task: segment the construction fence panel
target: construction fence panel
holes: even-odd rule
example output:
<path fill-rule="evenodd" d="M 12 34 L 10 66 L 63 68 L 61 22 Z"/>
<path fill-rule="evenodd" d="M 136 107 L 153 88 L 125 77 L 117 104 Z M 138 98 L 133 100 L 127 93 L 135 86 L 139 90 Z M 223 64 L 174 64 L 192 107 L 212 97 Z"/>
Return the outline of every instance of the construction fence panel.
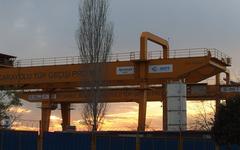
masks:
<path fill-rule="evenodd" d="M 134 132 L 96 132 L 98 133 L 82 132 L 69 133 L 59 132 L 50 132 L 44 133 L 43 146 L 43 150 L 91 150 L 92 143 L 96 143 L 96 150 L 157 150 L 215 150 L 215 143 L 211 138 L 210 133 L 204 132 L 185 132 L 181 133 L 177 132 L 144 132 L 140 133 Z M 236 150 L 239 149 L 239 145 L 232 145 L 232 150 Z M 220 150 L 227 150 L 227 146 L 221 146 Z"/>
<path fill-rule="evenodd" d="M 107 136 L 101 135 L 97 135 L 96 142 L 96 150 L 135 150 L 136 148 L 136 138 L 134 137 L 124 137 L 111 135 Z"/>
<path fill-rule="evenodd" d="M 239 150 L 240 148 L 240 146 L 236 144 L 232 145 L 231 146 L 231 150 Z M 228 150 L 228 146 L 227 145 L 223 145 L 223 147 L 222 145 L 220 150 Z"/>
<path fill-rule="evenodd" d="M 178 140 L 173 138 L 169 139 L 170 138 L 150 138 L 146 137 L 148 138 L 141 138 L 140 143 L 141 143 L 140 148 L 142 150 L 147 150 L 145 149 L 154 150 L 167 150 L 169 149 L 174 150 L 178 150 Z"/>
<path fill-rule="evenodd" d="M 56 132 L 50 133 L 52 132 L 45 132 L 43 138 L 43 150 L 90 150 L 91 148 L 91 134 L 79 133 L 72 133 Z"/>
<path fill-rule="evenodd" d="M 202 149 L 207 150 L 215 150 L 215 144 L 212 140 L 208 139 L 196 138 L 184 138 L 183 141 L 183 149 L 186 150 L 204 150 Z"/>
<path fill-rule="evenodd" d="M 0 130 L 0 150 L 37 150 L 37 142 L 38 134 L 37 132 L 25 131 L 20 131 L 4 130 Z"/>

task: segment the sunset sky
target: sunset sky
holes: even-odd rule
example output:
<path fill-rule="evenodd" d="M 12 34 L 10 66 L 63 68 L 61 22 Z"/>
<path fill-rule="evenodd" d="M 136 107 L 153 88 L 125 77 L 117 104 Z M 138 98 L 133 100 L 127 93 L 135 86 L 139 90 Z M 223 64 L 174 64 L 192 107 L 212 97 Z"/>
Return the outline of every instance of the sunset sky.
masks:
<path fill-rule="evenodd" d="M 231 78 L 235 80 L 239 80 L 240 70 L 239 48 L 240 30 L 240 8 L 240 0 L 180 0 L 115 0 L 110 0 L 110 19 L 114 24 L 114 44 L 112 50 L 114 52 L 126 52 L 139 50 L 139 37 L 142 31 L 150 31 L 168 40 L 172 49 L 204 47 L 209 48 L 216 48 L 224 52 L 233 58 L 233 62 L 231 70 Z M 39 1 L 35 0 L 0 0 L 0 52 L 17 56 L 18 59 L 66 56 L 73 56 L 78 55 L 78 51 L 74 36 L 78 26 L 78 12 L 79 0 L 43 0 Z M 137 104 L 133 103 L 126 103 L 122 104 L 111 104 L 109 107 L 104 128 L 109 129 L 129 129 L 136 128 L 138 109 Z M 148 104 L 147 113 L 148 122 L 153 129 L 161 129 L 162 112 L 161 103 L 157 102 Z M 32 104 L 25 102 L 24 103 L 21 119 L 26 120 L 40 120 L 40 113 L 39 104 Z M 52 128 L 58 129 L 60 120 L 60 110 L 55 110 L 51 116 L 52 122 Z M 78 124 L 80 117 L 80 106 L 73 104 L 72 124 Z M 201 103 L 196 104 L 189 102 L 188 107 L 189 117 L 197 113 Z M 150 46 L 153 50 L 157 50 L 155 46 Z M 23 121 L 22 125 L 30 124 Z M 38 123 L 32 123 L 33 128 L 37 124 Z"/>

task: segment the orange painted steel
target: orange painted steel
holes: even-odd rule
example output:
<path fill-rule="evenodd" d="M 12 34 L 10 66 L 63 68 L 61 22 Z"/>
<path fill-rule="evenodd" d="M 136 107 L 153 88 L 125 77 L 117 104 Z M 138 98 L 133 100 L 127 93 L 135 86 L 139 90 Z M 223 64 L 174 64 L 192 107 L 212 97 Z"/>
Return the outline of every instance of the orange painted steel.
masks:
<path fill-rule="evenodd" d="M 63 90 L 52 92 L 47 92 L 42 91 L 34 92 L 28 92 L 18 93 L 19 97 L 26 100 L 30 102 L 39 102 L 48 101 L 51 96 L 51 103 L 61 103 L 65 102 L 74 103 L 86 103 L 89 101 L 88 96 L 88 92 L 84 90 L 72 90 Z M 240 90 L 230 91 L 222 91 L 227 88 L 230 89 L 240 89 L 240 85 L 215 85 L 199 84 L 187 85 L 187 101 L 206 100 L 213 100 L 217 97 L 220 99 L 227 99 L 238 94 Z M 142 90 L 139 88 L 121 88 L 117 89 L 115 88 L 113 89 L 108 89 L 102 90 L 102 94 L 100 100 L 105 103 L 128 102 L 135 102 L 139 103 L 142 100 L 143 94 Z M 147 101 L 163 101 L 164 95 L 163 97 L 164 87 L 156 87 L 152 88 L 146 89 L 147 93 Z"/>
<path fill-rule="evenodd" d="M 205 79 L 219 74 L 223 72 L 227 75 L 228 84 L 230 77 L 226 67 L 231 66 L 231 59 L 216 49 L 195 49 L 169 50 L 168 42 L 160 37 L 148 32 L 142 32 L 140 39 L 140 57 L 137 52 L 129 53 L 128 59 L 121 59 L 120 55 L 116 55 L 115 59 L 101 64 L 104 72 L 102 86 L 109 89 L 104 90 L 104 102 L 137 102 L 139 106 L 138 130 L 145 131 L 146 109 L 146 105 L 147 101 L 163 101 L 164 108 L 163 118 L 164 130 L 167 130 L 166 123 L 167 117 L 166 108 L 167 104 L 166 95 L 165 84 L 176 81 L 181 81 L 190 84 L 195 84 Z M 41 132 L 48 131 L 51 110 L 55 108 L 55 103 L 61 103 L 63 122 L 63 129 L 66 129 L 69 124 L 70 112 L 69 107 L 71 103 L 75 103 L 88 102 L 86 91 L 75 90 L 80 87 L 86 87 L 95 80 L 90 77 L 94 64 L 81 64 L 81 57 L 67 57 L 65 58 L 33 59 L 22 61 L 15 61 L 15 66 L 4 68 L 0 68 L 0 87 L 3 89 L 17 90 L 22 98 L 32 102 L 42 102 L 42 113 Z M 219 91 L 219 86 L 215 86 L 203 85 L 201 89 L 207 89 L 205 95 L 194 95 L 194 93 L 188 93 L 188 99 L 216 99 L 216 95 L 225 98 L 232 95 L 235 92 L 227 92 Z M 148 52 L 147 42 L 150 41 L 162 46 L 162 51 L 152 52 Z M 39 90 L 42 92 L 29 92 L 29 90 Z M 155 87 L 152 85 L 161 85 L 164 87 Z M 138 88 L 125 88 L 130 86 L 134 86 Z M 189 89 L 193 92 L 194 88 Z M 115 87 L 121 87 L 118 89 Z"/>
<path fill-rule="evenodd" d="M 142 72 L 140 70 L 140 63 L 134 61 L 114 62 L 103 64 L 105 67 L 103 72 L 105 72 L 104 76 L 103 81 L 104 86 L 111 86 L 134 85 L 138 85 L 142 82 L 142 78 L 146 78 L 146 84 L 161 84 L 166 83 L 169 81 L 175 81 L 184 80 L 188 83 L 195 83 L 199 82 L 216 74 L 226 71 L 226 67 L 217 65 L 218 64 L 213 63 L 215 58 L 211 58 L 210 56 L 202 56 L 204 57 L 184 58 L 173 58 L 164 60 L 160 59 L 149 60 L 145 62 L 146 66 L 154 66 L 169 65 L 173 66 L 173 71 L 169 72 L 149 73 L 149 68 L 145 68 L 144 72 L 145 76 L 141 76 Z M 48 66 L 24 67 L 19 67 L 0 69 L 0 85 L 7 88 L 24 89 L 44 89 L 73 87 L 86 86 L 91 80 L 89 77 L 89 73 L 92 73 L 86 68 L 92 68 L 91 64 L 76 64 L 72 65 Z M 116 67 L 123 67 L 126 66 L 134 66 L 134 74 L 116 75 Z"/>
<path fill-rule="evenodd" d="M 162 38 L 155 35 L 149 32 L 144 32 L 141 34 L 140 41 L 140 60 L 147 60 L 147 44 L 148 40 L 157 44 L 161 45 L 163 49 L 163 58 L 166 59 L 168 58 L 169 52 L 169 47 L 168 40 L 167 42 L 164 38 L 163 40 Z"/>
<path fill-rule="evenodd" d="M 61 105 L 62 121 L 63 119 L 62 126 L 62 130 L 65 131 L 67 130 L 70 125 L 70 103 L 65 101 L 66 102 L 62 102 Z"/>
<path fill-rule="evenodd" d="M 145 130 L 146 114 L 147 97 L 147 93 L 146 88 L 148 88 L 149 77 L 150 78 L 151 78 L 150 75 L 146 74 L 146 70 L 150 69 L 148 67 L 152 65 L 160 65 L 158 64 L 154 64 L 148 63 L 147 58 L 147 44 L 148 40 L 157 44 L 161 45 L 163 48 L 163 60 L 168 58 L 169 52 L 169 48 L 168 41 L 165 40 L 155 35 L 148 32 L 144 32 L 141 34 L 140 41 L 140 58 L 139 65 L 140 74 L 139 72 L 141 83 L 141 87 L 143 90 L 143 96 L 141 101 L 139 101 L 139 106 L 138 125 L 138 129 L 139 131 L 143 131 Z M 166 113 L 163 113 L 163 120 L 166 120 L 167 116 L 166 117 Z M 163 100 L 163 105 L 166 105 L 166 101 Z M 166 129 L 164 124 L 164 130 L 167 130 L 167 127 Z M 165 63 L 168 65 L 170 64 Z M 164 65 L 166 64 L 161 64 Z"/>
<path fill-rule="evenodd" d="M 42 111 L 41 117 L 42 116 L 41 122 L 41 126 L 40 131 L 41 135 L 43 135 L 42 133 L 49 130 L 50 120 L 51 111 L 52 107 L 50 106 L 52 106 L 50 101 L 44 101 L 46 102 L 42 102 L 42 109 L 41 107 Z"/>

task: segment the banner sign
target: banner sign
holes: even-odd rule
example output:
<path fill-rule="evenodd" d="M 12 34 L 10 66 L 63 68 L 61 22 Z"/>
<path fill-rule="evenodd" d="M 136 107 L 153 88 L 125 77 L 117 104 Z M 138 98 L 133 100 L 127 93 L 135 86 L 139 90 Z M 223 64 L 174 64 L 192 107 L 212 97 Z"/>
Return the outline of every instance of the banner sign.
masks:
<path fill-rule="evenodd" d="M 32 94 L 34 95 L 29 95 L 28 98 L 28 100 L 41 100 L 45 99 L 48 100 L 51 98 L 51 99 L 56 99 L 56 94 L 51 94 L 51 97 L 50 96 L 50 94 Z"/>
<path fill-rule="evenodd" d="M 165 65 L 150 65 L 148 69 L 149 71 L 149 73 L 166 73 L 173 72 L 173 65 L 171 64 L 167 64 Z"/>
<path fill-rule="evenodd" d="M 205 96 L 207 93 L 207 84 L 197 84 L 191 85 L 190 83 L 187 87 L 187 91 L 190 95 L 195 96 Z"/>
<path fill-rule="evenodd" d="M 224 86 L 222 87 L 221 88 L 221 92 L 240 92 L 240 86 Z"/>
<path fill-rule="evenodd" d="M 134 66 L 126 66 L 122 67 L 117 67 L 116 70 L 116 74 L 119 75 L 125 75 L 134 74 Z"/>

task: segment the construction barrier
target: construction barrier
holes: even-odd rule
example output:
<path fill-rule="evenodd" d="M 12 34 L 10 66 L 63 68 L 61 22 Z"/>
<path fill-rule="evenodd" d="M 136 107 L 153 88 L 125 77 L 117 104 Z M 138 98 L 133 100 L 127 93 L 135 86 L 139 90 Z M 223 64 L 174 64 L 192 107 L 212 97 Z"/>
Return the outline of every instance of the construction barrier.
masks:
<path fill-rule="evenodd" d="M 175 132 L 144 132 L 140 133 L 136 132 L 99 132 L 95 133 L 87 132 L 75 132 L 71 133 L 57 132 L 45 132 L 43 138 L 43 150 L 215 150 L 216 148 L 215 144 L 208 132 L 181 132 L 183 133 Z M 38 132 L 22 131 L 0 130 L 0 150 L 37 150 L 37 141 Z M 232 150 L 238 150 L 240 147 L 239 145 L 231 145 Z M 227 145 L 220 146 L 220 150 L 228 150 Z M 94 138 L 95 142 L 92 141 Z"/>
<path fill-rule="evenodd" d="M 144 132 L 140 133 L 136 132 L 96 132 L 98 133 L 84 132 L 66 133 L 60 132 L 50 133 L 46 132 L 44 135 L 44 150 L 215 150 L 216 148 L 214 141 L 212 140 L 209 132 L 181 132 L 183 133 L 177 132 Z M 240 147 L 237 145 L 233 145 L 231 150 L 238 150 Z M 227 150 L 227 146 L 221 146 L 220 150 Z M 92 142 L 93 139 L 97 140 Z M 92 145 L 94 143 L 97 145 Z M 93 135 L 95 138 L 92 138 Z M 95 147 L 96 149 L 92 148 Z"/>
<path fill-rule="evenodd" d="M 49 132 L 45 132 L 43 138 L 43 150 L 90 150 L 91 144 L 91 134 L 79 133 L 71 133 L 55 132 L 53 133 Z"/>
<path fill-rule="evenodd" d="M 25 131 L 20 131 L 4 130 L 0 130 L 0 150 L 37 150 L 37 142 L 38 134 L 37 132 Z"/>

